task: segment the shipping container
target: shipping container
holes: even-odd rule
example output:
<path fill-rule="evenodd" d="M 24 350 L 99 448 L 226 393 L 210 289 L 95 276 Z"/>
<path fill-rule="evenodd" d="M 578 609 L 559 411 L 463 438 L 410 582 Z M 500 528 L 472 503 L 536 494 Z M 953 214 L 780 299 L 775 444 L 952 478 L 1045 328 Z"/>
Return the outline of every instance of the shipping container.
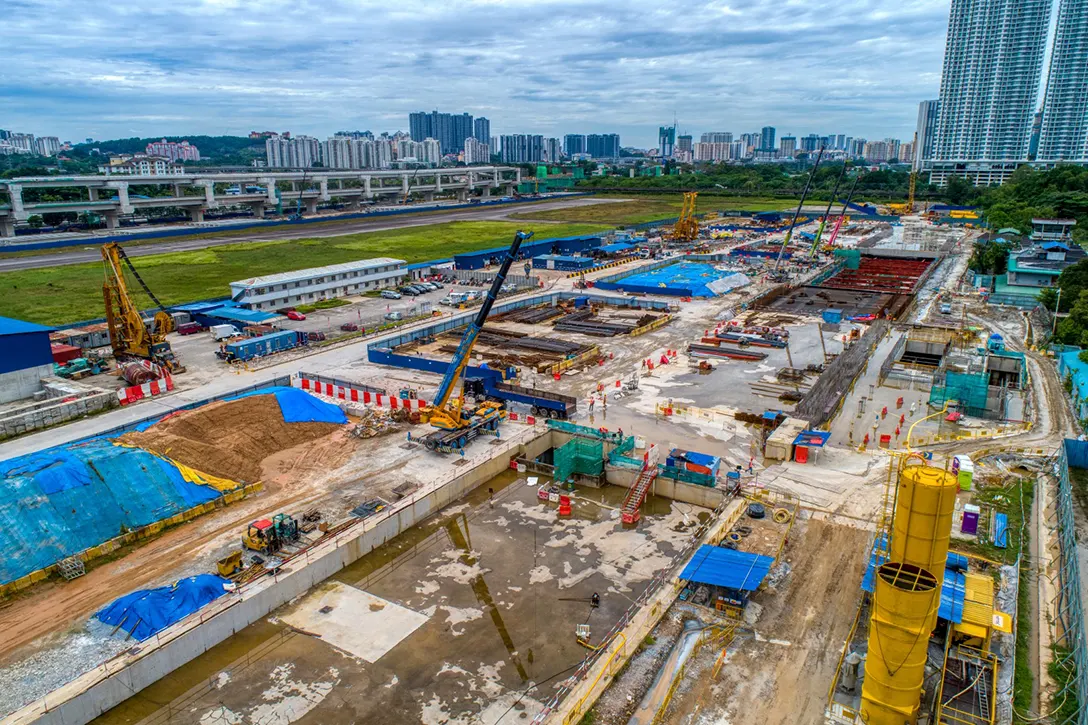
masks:
<path fill-rule="evenodd" d="M 219 353 L 220 357 L 229 361 L 240 360 L 247 360 L 290 349 L 299 345 L 301 341 L 299 332 L 291 330 L 286 330 L 258 337 L 227 343 Z"/>
<path fill-rule="evenodd" d="M 563 271 L 577 271 L 593 267 L 596 263 L 594 259 L 589 257 L 581 257 L 558 255 L 541 255 L 533 258 L 532 266 L 537 269 L 545 269 Z"/>
<path fill-rule="evenodd" d="M 82 356 L 82 349 L 76 346 L 55 343 L 51 345 L 53 362 L 59 365 L 63 365 L 72 360 Z"/>

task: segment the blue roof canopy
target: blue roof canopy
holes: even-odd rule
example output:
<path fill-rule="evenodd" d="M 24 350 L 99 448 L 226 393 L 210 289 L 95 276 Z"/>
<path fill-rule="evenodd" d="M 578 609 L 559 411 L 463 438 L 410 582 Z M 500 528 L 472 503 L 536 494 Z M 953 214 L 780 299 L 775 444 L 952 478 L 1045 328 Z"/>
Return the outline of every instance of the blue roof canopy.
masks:
<path fill-rule="evenodd" d="M 233 307 L 221 307 L 204 313 L 209 317 L 251 324 L 257 324 L 281 317 L 276 313 Z"/>
<path fill-rule="evenodd" d="M 618 242 L 600 246 L 598 250 L 607 253 L 613 253 L 625 251 L 633 248 L 636 245 L 619 242 Z"/>
<path fill-rule="evenodd" d="M 774 561 L 771 557 L 712 545 L 703 545 L 697 551 L 678 578 L 698 583 L 714 585 L 741 591 L 755 591 L 766 577 Z"/>
<path fill-rule="evenodd" d="M 824 431 L 803 430 L 796 438 L 794 442 L 794 446 L 811 447 L 822 447 L 826 444 L 830 437 L 830 432 Z"/>
<path fill-rule="evenodd" d="M 0 335 L 6 335 L 21 334 L 35 332 L 49 332 L 55 329 L 33 323 L 6 317 L 0 317 Z"/>

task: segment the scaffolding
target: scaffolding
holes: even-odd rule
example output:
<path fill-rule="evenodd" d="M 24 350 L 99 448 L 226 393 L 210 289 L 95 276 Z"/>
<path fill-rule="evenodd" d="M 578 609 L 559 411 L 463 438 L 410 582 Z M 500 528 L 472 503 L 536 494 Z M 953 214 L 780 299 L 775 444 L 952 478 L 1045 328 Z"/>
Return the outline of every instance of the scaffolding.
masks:
<path fill-rule="evenodd" d="M 960 411 L 968 415 L 979 417 L 989 417 L 987 409 L 987 400 L 989 392 L 989 377 L 986 372 L 972 373 L 961 373 L 949 371 L 944 374 L 944 378 L 939 384 L 935 381 L 930 394 L 929 405 L 934 408 L 942 409 L 947 401 L 956 401 Z"/>
<path fill-rule="evenodd" d="M 554 451 L 554 471 L 553 478 L 557 483 L 565 481 L 573 475 L 578 474 L 588 476 L 599 476 L 603 473 L 604 461 L 603 444 L 600 440 L 594 441 L 581 438 L 574 438 Z"/>

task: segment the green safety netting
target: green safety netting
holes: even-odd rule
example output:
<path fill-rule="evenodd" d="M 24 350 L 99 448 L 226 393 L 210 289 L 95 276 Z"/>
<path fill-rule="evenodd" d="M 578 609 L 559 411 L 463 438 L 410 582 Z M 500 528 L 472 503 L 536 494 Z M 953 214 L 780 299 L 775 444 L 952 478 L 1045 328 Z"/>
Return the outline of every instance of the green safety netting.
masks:
<path fill-rule="evenodd" d="M 968 415 L 981 416 L 985 414 L 989 383 L 989 377 L 987 373 L 967 373 L 947 372 L 943 385 L 933 385 L 929 401 L 930 405 L 939 408 L 949 401 L 956 401 L 957 406 L 960 410 Z"/>
<path fill-rule="evenodd" d="M 554 451 L 554 480 L 558 482 L 564 481 L 575 473 L 586 475 L 600 475 L 603 471 L 604 459 L 602 442 L 575 438 Z"/>

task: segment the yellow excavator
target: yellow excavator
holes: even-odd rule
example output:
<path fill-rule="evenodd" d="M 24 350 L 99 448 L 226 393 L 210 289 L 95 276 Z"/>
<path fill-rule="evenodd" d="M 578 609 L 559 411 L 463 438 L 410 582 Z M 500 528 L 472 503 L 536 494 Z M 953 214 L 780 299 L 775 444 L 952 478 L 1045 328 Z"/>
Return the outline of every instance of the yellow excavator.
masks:
<path fill-rule="evenodd" d="M 672 241 L 688 243 L 694 242 L 699 237 L 699 224 L 695 216 L 697 192 L 685 192 L 681 213 L 672 231 Z"/>
<path fill-rule="evenodd" d="M 103 289 L 106 317 L 114 356 L 119 361 L 132 358 L 147 360 L 160 365 L 175 373 L 184 371 L 165 336 L 175 328 L 173 318 L 139 275 L 124 250 L 119 244 L 111 242 L 104 245 L 101 250 L 105 266 Z M 122 264 L 124 263 L 148 296 L 159 308 L 150 325 L 146 324 L 129 291 Z"/>

